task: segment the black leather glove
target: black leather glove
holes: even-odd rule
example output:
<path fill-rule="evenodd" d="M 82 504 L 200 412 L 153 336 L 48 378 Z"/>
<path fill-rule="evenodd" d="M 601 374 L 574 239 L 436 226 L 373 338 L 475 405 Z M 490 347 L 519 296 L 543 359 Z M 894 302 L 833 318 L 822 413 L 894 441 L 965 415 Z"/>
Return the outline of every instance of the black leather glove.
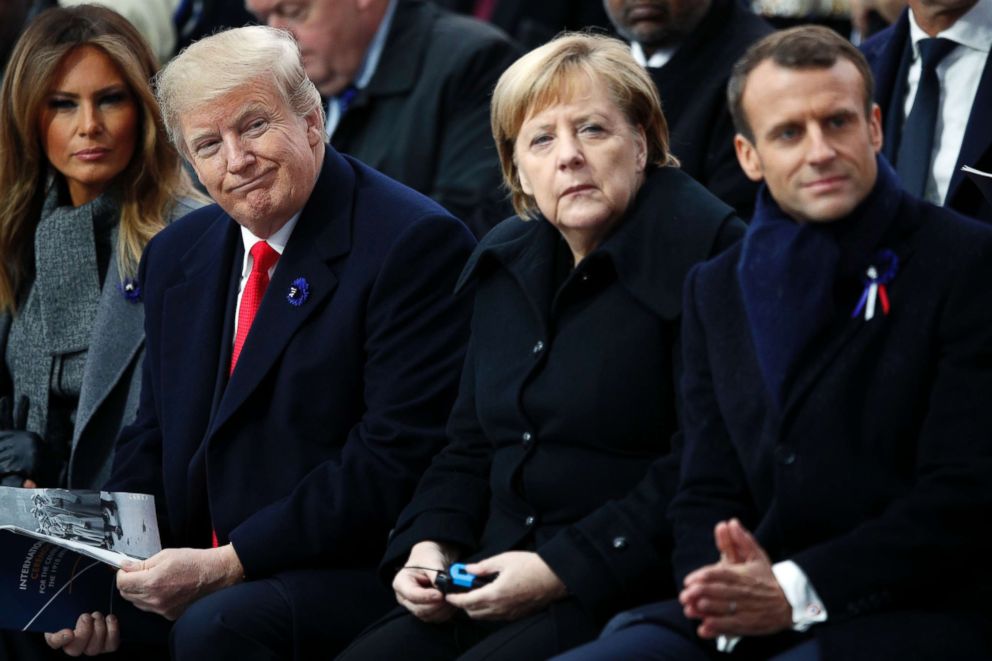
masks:
<path fill-rule="evenodd" d="M 19 398 L 16 408 L 12 406 L 11 397 L 0 397 L 0 486 L 8 486 L 21 487 L 27 478 L 36 479 L 46 466 L 45 443 L 39 435 L 24 430 L 27 419 L 28 401 L 26 397 Z"/>
<path fill-rule="evenodd" d="M 44 443 L 41 437 L 33 432 L 11 430 L 13 431 L 0 431 L 0 477 L 0 485 L 21 487 L 26 478 L 36 479 L 44 465 Z"/>

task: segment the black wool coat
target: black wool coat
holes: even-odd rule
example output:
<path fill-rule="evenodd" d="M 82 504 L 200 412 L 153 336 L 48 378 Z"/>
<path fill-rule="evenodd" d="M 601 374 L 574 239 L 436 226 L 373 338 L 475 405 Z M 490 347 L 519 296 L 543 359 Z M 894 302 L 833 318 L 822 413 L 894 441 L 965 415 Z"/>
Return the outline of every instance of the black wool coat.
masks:
<path fill-rule="evenodd" d="M 742 235 L 743 225 L 729 208 L 676 168 L 663 168 L 650 175 L 620 226 L 555 289 L 553 272 L 559 233 L 547 220 L 508 219 L 487 236 L 469 261 L 460 282 L 477 284 L 470 342 L 459 394 L 448 425 L 449 445 L 435 459 L 397 523 L 381 569 L 388 576 L 405 561 L 411 546 L 426 539 L 463 548 L 462 557 L 479 559 L 513 549 L 537 551 L 562 581 L 587 615 L 600 622 L 623 607 L 672 592 L 670 564 L 671 535 L 663 514 L 675 487 L 677 468 L 671 441 L 677 427 L 676 402 L 682 281 L 690 267 L 725 248 Z"/>
<path fill-rule="evenodd" d="M 865 285 L 857 278 L 837 280 L 837 313 L 803 357 L 779 411 L 765 390 L 737 278 L 738 246 L 690 273 L 686 285 L 683 333 L 685 424 L 682 482 L 670 510 L 676 542 L 675 567 L 678 578 L 718 559 L 712 535 L 716 522 L 735 517 L 754 532 L 773 562 L 792 560 L 803 570 L 827 609 L 828 621 L 809 630 L 821 644 L 825 659 L 988 659 L 990 568 L 983 558 L 989 547 L 988 521 L 992 520 L 992 303 L 992 229 L 899 192 L 891 207 L 894 219 L 875 249 L 889 249 L 899 257 L 899 271 L 887 286 L 890 314 L 878 310 L 872 320 L 852 315 Z M 773 639 L 745 639 L 732 657 L 769 658 L 767 647 L 757 654 L 753 646 L 775 645 Z"/>
<path fill-rule="evenodd" d="M 735 132 L 726 101 L 726 87 L 732 66 L 750 45 L 773 31 L 772 26 L 735 0 L 713 0 L 710 10 L 696 29 L 679 47 L 669 61 L 661 68 L 648 68 L 658 90 L 670 131 L 671 151 L 679 158 L 683 170 L 736 210 L 743 218 L 749 218 L 753 210 L 758 185 L 747 178 L 738 164 L 733 143 Z"/>
<path fill-rule="evenodd" d="M 402 0 L 398 3 L 376 71 L 366 88 L 359 90 L 332 136 L 331 143 L 338 151 L 355 157 L 379 171 L 436 200 L 457 217 L 464 221 L 479 238 L 510 212 L 501 185 L 502 179 L 497 152 L 493 143 L 489 120 L 490 96 L 500 75 L 522 52 L 500 29 L 418 0 Z"/>

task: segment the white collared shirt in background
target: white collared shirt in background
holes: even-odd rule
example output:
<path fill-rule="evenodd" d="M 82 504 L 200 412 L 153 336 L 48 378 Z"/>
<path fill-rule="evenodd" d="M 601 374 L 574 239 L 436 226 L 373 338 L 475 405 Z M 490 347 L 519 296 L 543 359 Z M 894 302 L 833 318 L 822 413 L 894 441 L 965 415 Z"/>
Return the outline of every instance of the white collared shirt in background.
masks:
<path fill-rule="evenodd" d="M 944 203 L 961 149 L 972 108 L 992 44 L 992 0 L 979 0 L 974 6 L 948 29 L 939 33 L 937 37 L 947 38 L 959 44 L 937 65 L 937 75 L 940 82 L 940 108 L 935 129 L 931 165 L 924 191 L 924 199 L 939 206 Z M 922 68 L 918 44 L 920 40 L 930 37 L 919 26 L 911 10 L 909 11 L 909 25 L 913 59 L 907 75 L 906 95 L 903 101 L 904 121 L 911 110 L 918 88 Z"/>
<path fill-rule="evenodd" d="M 669 61 L 676 51 L 677 47 L 664 48 L 656 50 L 650 57 L 646 57 L 644 50 L 638 42 L 631 42 L 631 52 L 633 57 L 642 67 L 649 68 L 661 68 Z"/>

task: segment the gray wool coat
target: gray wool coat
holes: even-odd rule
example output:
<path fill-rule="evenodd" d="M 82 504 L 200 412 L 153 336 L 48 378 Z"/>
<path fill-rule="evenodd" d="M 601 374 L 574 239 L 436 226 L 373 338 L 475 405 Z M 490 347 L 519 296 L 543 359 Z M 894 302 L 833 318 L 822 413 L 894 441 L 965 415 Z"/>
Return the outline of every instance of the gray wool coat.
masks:
<path fill-rule="evenodd" d="M 129 301 L 119 290 L 121 279 L 116 260 L 112 257 L 102 288 L 87 355 L 77 408 L 68 462 L 66 487 L 83 489 L 100 489 L 109 476 L 113 459 L 113 451 L 118 432 L 135 418 L 140 394 L 141 366 L 144 356 L 144 312 L 142 303 Z M 9 313 L 0 313 L 0 394 L 7 394 L 10 389 L 10 378 L 4 361 L 12 318 Z M 193 200 L 178 200 L 169 220 L 177 219 L 202 205 Z M 47 401 L 47 396 L 29 396 L 32 401 Z M 117 232 L 115 227 L 113 241 L 115 255 L 117 247 Z"/>

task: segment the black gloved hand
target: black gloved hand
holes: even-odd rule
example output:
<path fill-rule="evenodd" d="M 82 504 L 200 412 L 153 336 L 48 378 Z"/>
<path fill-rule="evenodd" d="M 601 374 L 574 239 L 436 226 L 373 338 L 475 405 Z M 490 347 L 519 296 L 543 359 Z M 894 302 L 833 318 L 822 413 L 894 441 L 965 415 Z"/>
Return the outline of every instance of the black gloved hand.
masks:
<path fill-rule="evenodd" d="M 26 479 L 38 476 L 45 466 L 45 443 L 39 435 L 24 430 L 27 421 L 28 399 L 23 396 L 19 398 L 16 407 L 12 406 L 11 397 L 0 397 L 0 486 L 8 486 L 21 487 Z"/>
<path fill-rule="evenodd" d="M 36 478 L 44 466 L 44 455 L 45 447 L 42 438 L 34 432 L 11 430 L 9 431 L 0 431 L 0 485 L 21 487 L 27 478 Z"/>

